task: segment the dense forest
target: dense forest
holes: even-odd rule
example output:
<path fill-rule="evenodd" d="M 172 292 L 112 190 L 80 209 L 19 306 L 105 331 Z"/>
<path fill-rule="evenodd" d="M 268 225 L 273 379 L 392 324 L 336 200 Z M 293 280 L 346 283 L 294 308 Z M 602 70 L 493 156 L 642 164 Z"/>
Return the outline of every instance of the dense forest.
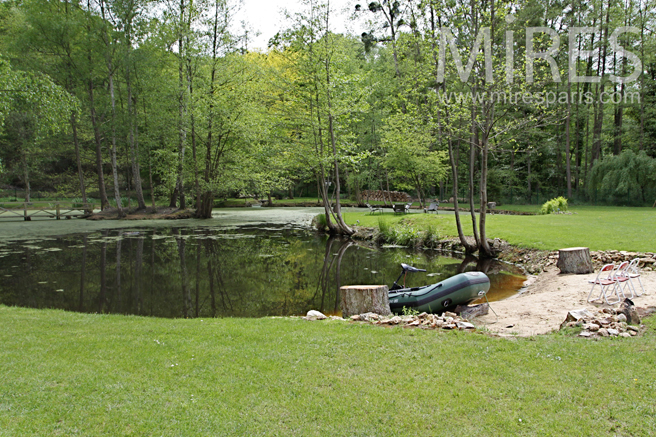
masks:
<path fill-rule="evenodd" d="M 198 217 L 209 217 L 216 198 L 245 196 L 293 195 L 301 190 L 324 199 L 329 227 L 344 234 L 352 232 L 340 217 L 340 196 L 349 196 L 363 204 L 362 190 L 404 190 L 422 203 L 431 198 L 448 199 L 484 210 L 487 202 L 533 203 L 560 195 L 577 201 L 651 206 L 656 198 L 656 8 L 653 0 L 521 1 L 404 0 L 353 4 L 353 16 L 366 17 L 367 26 L 359 36 L 332 33 L 335 16 L 328 2 L 303 0 L 303 11 L 288 16 L 290 25 L 270 40 L 268 51 L 249 51 L 247 37 L 232 32 L 237 5 L 228 0 L 95 0 L 77 1 L 11 0 L 0 2 L 0 186 L 23 188 L 26 202 L 34 189 L 117 207 L 120 215 L 129 196 L 143 209 L 159 200 L 181 208 L 194 208 Z"/>

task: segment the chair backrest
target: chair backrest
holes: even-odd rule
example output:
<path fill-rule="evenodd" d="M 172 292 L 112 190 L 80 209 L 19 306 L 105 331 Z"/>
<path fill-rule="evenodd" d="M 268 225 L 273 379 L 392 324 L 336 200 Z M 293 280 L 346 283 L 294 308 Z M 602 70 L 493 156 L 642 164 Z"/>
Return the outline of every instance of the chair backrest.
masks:
<path fill-rule="evenodd" d="M 602 267 L 597 276 L 597 280 L 604 278 L 605 279 L 612 279 L 614 275 L 615 265 L 616 264 L 607 264 Z M 606 272 L 607 272 L 606 276 L 602 275 Z"/>
<path fill-rule="evenodd" d="M 620 277 L 627 276 L 627 270 L 629 266 L 629 262 L 628 261 L 624 261 L 620 263 L 615 271 L 615 277 Z"/>
<path fill-rule="evenodd" d="M 639 265 L 638 265 L 640 260 L 639 258 L 635 258 L 630 262 L 628 267 L 627 268 L 627 272 L 631 273 L 635 273 L 635 274 L 639 273 Z"/>

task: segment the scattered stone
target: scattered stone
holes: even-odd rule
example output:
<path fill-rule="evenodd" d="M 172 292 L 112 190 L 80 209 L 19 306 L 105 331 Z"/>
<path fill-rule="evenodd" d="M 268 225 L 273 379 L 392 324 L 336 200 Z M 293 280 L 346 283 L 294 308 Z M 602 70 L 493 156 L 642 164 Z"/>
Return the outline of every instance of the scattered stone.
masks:
<path fill-rule="evenodd" d="M 460 305 L 456 307 L 455 312 L 463 319 L 470 320 L 474 318 L 480 316 L 489 314 L 489 306 L 488 302 L 483 304 L 476 305 L 470 306 L 460 306 Z"/>
<path fill-rule="evenodd" d="M 395 316 L 390 319 L 389 318 L 389 323 L 392 324 L 398 324 L 402 322 L 402 321 L 401 317 L 397 316 Z"/>
<path fill-rule="evenodd" d="M 588 318 L 592 317 L 592 313 L 589 313 L 591 312 L 584 308 L 582 309 L 576 310 L 572 310 L 568 312 L 566 319 L 567 322 L 572 321 L 577 321 L 583 318 Z"/>
<path fill-rule="evenodd" d="M 329 319 L 332 320 L 341 321 L 345 321 L 345 319 L 341 317 L 337 316 L 329 316 Z"/>
<path fill-rule="evenodd" d="M 591 337 L 592 335 L 592 333 L 587 331 L 583 331 L 579 333 L 579 336 L 584 337 Z"/>
<path fill-rule="evenodd" d="M 457 327 L 460 329 L 476 329 L 476 328 L 472 323 L 466 322 L 456 322 Z"/>
<path fill-rule="evenodd" d="M 353 321 L 360 321 L 361 319 L 361 318 L 359 314 L 357 315 L 353 315 L 349 318 Z"/>
<path fill-rule="evenodd" d="M 609 335 L 614 336 L 618 336 L 620 334 L 619 330 L 611 328 L 610 327 L 607 331 Z"/>
<path fill-rule="evenodd" d="M 620 334 L 620 337 L 626 338 L 630 338 L 631 336 L 632 335 L 627 332 L 624 332 Z"/>
<path fill-rule="evenodd" d="M 407 326 L 417 326 L 421 325 L 421 321 L 417 320 L 415 320 L 407 324 Z"/>
<path fill-rule="evenodd" d="M 456 328 L 456 324 L 451 323 L 447 323 L 442 326 L 443 329 L 448 329 L 450 330 Z"/>
<path fill-rule="evenodd" d="M 457 314 L 452 312 L 446 311 L 445 313 L 444 311 L 443 317 L 450 318 L 448 317 L 455 318 L 459 316 Z"/>
<path fill-rule="evenodd" d="M 599 331 L 600 327 L 599 325 L 593 323 L 588 325 L 588 330 L 592 332 L 596 332 Z"/>
<path fill-rule="evenodd" d="M 382 317 L 381 316 L 375 313 L 371 312 L 367 312 L 359 315 L 360 316 L 360 320 L 369 321 L 376 321 L 380 319 Z"/>
<path fill-rule="evenodd" d="M 603 337 L 608 337 L 610 335 L 607 329 L 605 328 L 600 328 L 598 332 L 598 334 L 602 336 Z"/>
<path fill-rule="evenodd" d="M 309 310 L 304 318 L 304 319 L 313 321 L 314 320 L 322 320 L 328 318 L 324 314 L 318 311 L 314 310 Z"/>
<path fill-rule="evenodd" d="M 638 332 L 634 331 L 629 331 L 629 334 L 632 336 L 637 336 L 638 334 Z"/>
<path fill-rule="evenodd" d="M 617 320 L 621 322 L 626 322 L 627 320 L 627 318 L 625 314 L 624 313 L 620 313 L 617 317 Z"/>

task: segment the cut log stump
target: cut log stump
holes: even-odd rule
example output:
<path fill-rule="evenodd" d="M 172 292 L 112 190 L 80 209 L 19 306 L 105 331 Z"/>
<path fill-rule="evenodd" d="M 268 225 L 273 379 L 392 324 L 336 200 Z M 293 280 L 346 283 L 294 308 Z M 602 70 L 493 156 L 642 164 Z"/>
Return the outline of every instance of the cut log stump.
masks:
<path fill-rule="evenodd" d="M 559 249 L 559 258 L 556 266 L 560 269 L 560 273 L 564 273 L 585 274 L 594 272 L 594 270 L 589 249 L 588 247 L 575 247 L 571 248 Z"/>
<path fill-rule="evenodd" d="M 371 312 L 382 315 L 391 315 L 390 305 L 389 307 L 388 287 L 385 285 L 353 285 L 340 287 L 340 306 L 342 313 L 342 317 L 347 318 L 353 315 L 361 314 Z"/>

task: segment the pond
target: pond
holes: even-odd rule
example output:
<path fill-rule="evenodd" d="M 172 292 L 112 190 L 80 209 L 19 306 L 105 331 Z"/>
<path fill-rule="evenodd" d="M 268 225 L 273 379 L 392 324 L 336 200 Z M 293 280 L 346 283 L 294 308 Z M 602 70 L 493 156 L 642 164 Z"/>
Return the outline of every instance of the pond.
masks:
<path fill-rule="evenodd" d="M 0 304 L 36 308 L 52 308 L 91 313 L 110 313 L 165 317 L 251 317 L 301 315 L 312 308 L 330 314 L 339 314 L 339 286 L 358 284 L 391 284 L 399 274 L 402 261 L 428 271 L 407 276 L 408 287 L 437 282 L 462 271 L 477 270 L 486 272 L 491 279 L 490 301 L 499 300 L 514 294 L 520 289 L 525 278 L 518 267 L 491 260 L 457 259 L 436 251 L 416 251 L 403 248 L 372 249 L 345 239 L 327 238 L 302 226 L 283 226 L 245 226 L 232 228 L 190 227 L 113 229 L 95 232 L 0 243 Z"/>

